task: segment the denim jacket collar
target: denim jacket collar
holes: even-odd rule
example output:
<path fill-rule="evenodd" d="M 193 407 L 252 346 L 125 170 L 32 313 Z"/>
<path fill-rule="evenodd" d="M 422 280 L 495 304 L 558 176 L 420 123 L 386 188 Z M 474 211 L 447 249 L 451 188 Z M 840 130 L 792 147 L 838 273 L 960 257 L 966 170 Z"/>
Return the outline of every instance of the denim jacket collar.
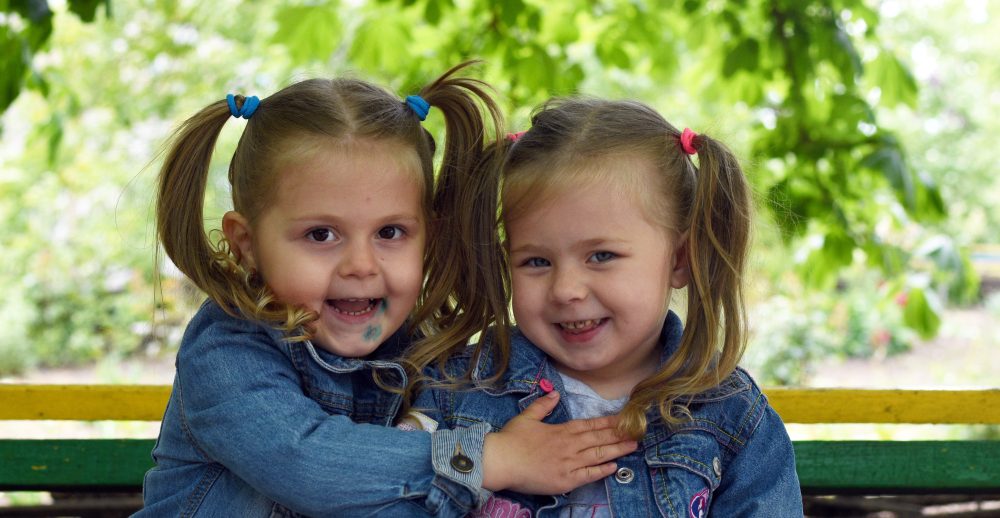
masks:
<path fill-rule="evenodd" d="M 521 332 L 519 328 L 513 328 L 510 339 L 511 343 L 510 359 L 507 371 L 503 378 L 503 393 L 531 393 L 538 390 L 538 380 L 557 374 L 551 365 L 545 352 L 530 342 Z M 672 311 L 668 311 L 659 339 L 662 349 L 660 359 L 661 364 L 677 351 L 681 340 L 683 326 L 678 316 Z M 481 356 L 476 368 L 472 374 L 472 380 L 479 381 L 488 378 L 493 369 L 492 355 L 487 349 Z M 489 341 L 487 347 L 493 347 L 493 342 Z"/>

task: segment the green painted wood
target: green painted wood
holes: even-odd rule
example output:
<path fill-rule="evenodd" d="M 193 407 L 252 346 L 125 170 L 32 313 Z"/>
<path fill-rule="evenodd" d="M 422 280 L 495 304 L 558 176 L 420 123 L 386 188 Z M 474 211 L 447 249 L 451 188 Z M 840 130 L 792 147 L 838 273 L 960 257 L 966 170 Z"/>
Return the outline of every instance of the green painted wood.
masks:
<path fill-rule="evenodd" d="M 0 490 L 99 489 L 140 488 L 144 473 L 154 465 L 150 454 L 155 442 L 151 439 L 83 439 L 79 440 L 59 439 L 30 440 L 26 439 L 2 439 L 0 443 Z"/>
<path fill-rule="evenodd" d="M 803 490 L 812 493 L 845 490 L 849 492 L 889 493 L 952 492 L 1000 492 L 1000 441 L 796 441 L 795 446 L 797 469 Z"/>
<path fill-rule="evenodd" d="M 981 493 L 1000 493 L 1000 441 L 798 441 L 794 443 L 798 473 L 805 493 L 843 492 L 877 494 L 882 493 L 962 492 Z M 1 439 L 0 444 L 0 490 L 86 490 L 139 489 L 144 473 L 153 465 L 150 454 L 155 441 L 151 439 L 123 439 L 43 440 Z"/>

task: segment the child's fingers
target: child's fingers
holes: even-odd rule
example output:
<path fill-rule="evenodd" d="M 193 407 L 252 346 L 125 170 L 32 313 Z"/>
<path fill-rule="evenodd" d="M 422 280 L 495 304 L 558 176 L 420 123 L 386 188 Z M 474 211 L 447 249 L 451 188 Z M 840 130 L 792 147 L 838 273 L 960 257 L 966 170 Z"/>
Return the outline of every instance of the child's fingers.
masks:
<path fill-rule="evenodd" d="M 589 483 L 598 481 L 615 473 L 617 466 L 615 462 L 607 462 L 599 465 L 583 467 L 573 472 L 574 484 L 578 487 Z"/>
<path fill-rule="evenodd" d="M 595 418 L 574 420 L 566 423 L 569 432 L 581 434 L 592 431 L 608 429 L 615 429 L 618 422 L 618 415 L 608 416 Z"/>
<path fill-rule="evenodd" d="M 609 444 L 601 444 L 585 449 L 580 452 L 580 460 L 589 464 L 596 464 L 605 463 L 611 461 L 636 450 L 638 446 L 637 442 L 633 441 L 622 441 Z"/>
<path fill-rule="evenodd" d="M 538 398 L 522 411 L 520 416 L 524 416 L 537 421 L 544 419 L 555 407 L 559 400 L 559 392 L 553 391 L 543 396 Z"/>

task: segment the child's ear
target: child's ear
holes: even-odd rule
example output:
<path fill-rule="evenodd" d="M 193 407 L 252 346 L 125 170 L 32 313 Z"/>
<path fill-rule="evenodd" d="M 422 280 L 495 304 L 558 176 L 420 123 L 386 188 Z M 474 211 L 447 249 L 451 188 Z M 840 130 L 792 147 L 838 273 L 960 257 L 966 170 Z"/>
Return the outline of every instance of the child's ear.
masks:
<path fill-rule="evenodd" d="M 672 258 L 673 268 L 671 272 L 671 288 L 678 289 L 685 287 L 690 281 L 690 262 L 688 240 L 688 232 L 684 232 L 674 241 L 670 244 L 673 248 Z"/>
<path fill-rule="evenodd" d="M 231 250 L 235 255 L 238 263 L 248 270 L 256 269 L 256 267 L 252 244 L 252 232 L 247 219 L 239 213 L 234 211 L 227 211 L 223 217 L 222 222 L 222 230 L 224 235 L 231 246 Z"/>

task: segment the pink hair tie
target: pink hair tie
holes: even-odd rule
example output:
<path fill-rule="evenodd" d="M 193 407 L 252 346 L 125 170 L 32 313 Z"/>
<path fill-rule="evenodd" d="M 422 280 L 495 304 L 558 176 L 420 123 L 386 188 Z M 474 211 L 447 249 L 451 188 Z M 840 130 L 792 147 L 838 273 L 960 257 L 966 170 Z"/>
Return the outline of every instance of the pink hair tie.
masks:
<path fill-rule="evenodd" d="M 689 128 L 684 128 L 680 136 L 680 141 L 682 149 L 686 154 L 691 155 L 696 153 L 697 151 L 693 144 L 694 138 L 698 135 Z"/>
<path fill-rule="evenodd" d="M 509 141 L 513 143 L 518 141 L 526 132 L 527 131 L 522 131 L 520 132 L 514 133 L 510 133 L 506 136 Z"/>

